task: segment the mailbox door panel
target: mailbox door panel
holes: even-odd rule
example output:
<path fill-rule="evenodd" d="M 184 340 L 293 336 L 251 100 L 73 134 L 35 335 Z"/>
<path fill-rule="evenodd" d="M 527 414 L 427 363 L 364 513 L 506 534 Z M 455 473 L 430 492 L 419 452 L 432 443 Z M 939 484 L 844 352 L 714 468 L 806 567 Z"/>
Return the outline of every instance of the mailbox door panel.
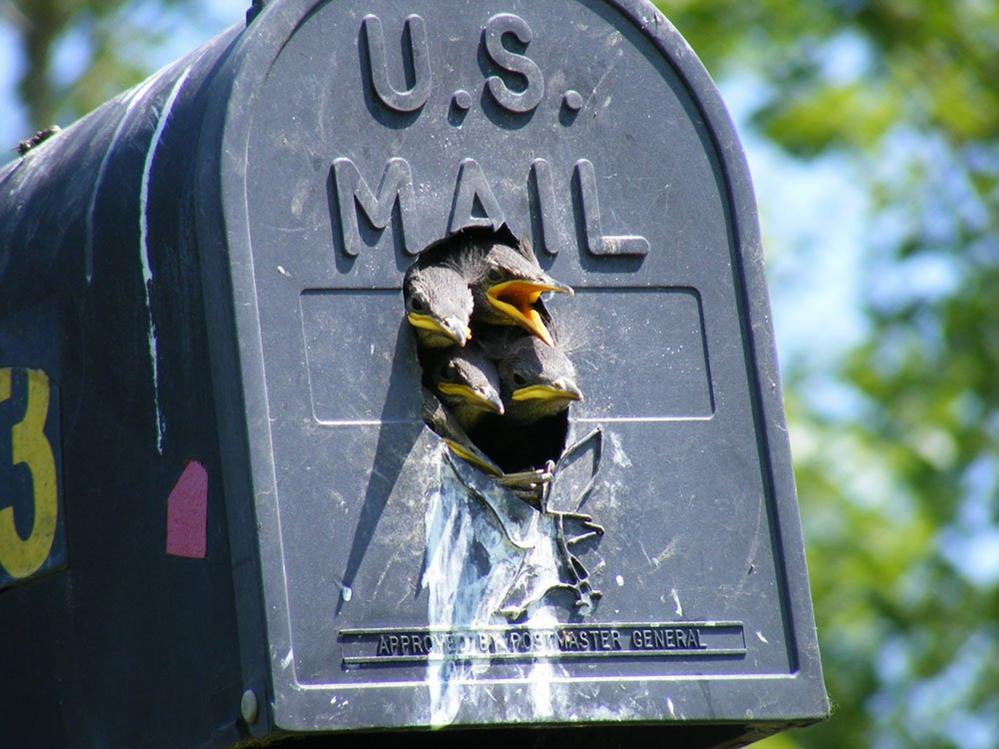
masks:
<path fill-rule="evenodd" d="M 708 75 L 666 21 L 646 3 L 557 0 L 342 2 L 268 7 L 240 47 L 221 151 L 223 210 L 266 606 L 277 725 L 298 729 L 626 720 L 774 720 L 792 713 L 804 721 L 825 711 L 779 390 L 752 193 L 739 144 Z M 536 563 L 545 518 L 497 513 L 466 526 L 470 506 L 450 493 L 456 474 L 442 441 L 423 425 L 415 339 L 403 316 L 402 276 L 424 247 L 470 226 L 506 228 L 532 240 L 540 265 L 576 290 L 576 297 L 548 300 L 551 313 L 571 347 L 586 401 L 572 407 L 567 444 L 593 455 L 586 492 L 569 489 L 559 523 L 599 522 L 599 544 L 578 542 L 576 601 L 556 591 L 519 617 L 509 615 L 509 596 L 490 609 L 462 608 L 475 585 L 485 597 L 497 570 Z M 606 706 L 595 712 L 580 709 L 582 694 Z M 490 547 L 490 533 L 510 543 Z"/>

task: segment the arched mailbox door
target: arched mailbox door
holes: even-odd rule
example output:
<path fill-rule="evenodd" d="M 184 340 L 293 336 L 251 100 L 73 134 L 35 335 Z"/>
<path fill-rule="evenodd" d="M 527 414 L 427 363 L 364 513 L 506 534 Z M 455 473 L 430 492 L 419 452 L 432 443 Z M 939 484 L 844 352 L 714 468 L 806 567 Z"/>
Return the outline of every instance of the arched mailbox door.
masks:
<path fill-rule="evenodd" d="M 686 746 L 731 746 L 826 715 L 751 186 L 738 141 L 712 82 L 684 41 L 660 14 L 642 0 L 274 0 L 244 28 L 234 28 L 61 132 L 0 172 L 0 617 L 0 744 L 227 746 L 252 736 L 371 729 L 653 726 Z"/>
<path fill-rule="evenodd" d="M 820 718 L 827 710 L 815 641 L 751 187 L 739 144 L 712 82 L 681 37 L 648 3 L 580 1 L 386 2 L 275 3 L 252 24 L 233 56 L 219 174 L 244 411 L 229 413 L 232 428 L 247 424 L 277 725 L 292 730 L 597 721 L 798 722 Z M 545 303 L 571 355 L 585 400 L 571 405 L 566 448 L 579 447 L 555 472 L 547 507 L 524 516 L 485 474 L 473 476 L 422 422 L 416 339 L 403 314 L 402 278 L 423 248 L 470 227 L 529 238 L 540 267 L 576 291 Z M 601 531 L 574 547 L 570 521 L 597 524 Z"/>

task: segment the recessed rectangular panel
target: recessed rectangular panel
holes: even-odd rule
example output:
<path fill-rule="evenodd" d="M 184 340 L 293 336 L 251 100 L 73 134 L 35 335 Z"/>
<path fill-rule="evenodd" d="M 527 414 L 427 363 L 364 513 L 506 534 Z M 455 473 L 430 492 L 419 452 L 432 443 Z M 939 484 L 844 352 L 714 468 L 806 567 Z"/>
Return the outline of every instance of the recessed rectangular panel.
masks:
<path fill-rule="evenodd" d="M 570 349 L 586 399 L 577 410 L 580 420 L 677 420 L 710 418 L 714 410 L 709 361 L 703 326 L 700 297 L 693 288 L 578 288 L 575 298 L 554 297 L 548 302 Z"/>
<path fill-rule="evenodd" d="M 418 400 L 392 396 L 403 393 L 410 395 L 419 391 L 419 381 L 416 368 L 395 369 L 390 365 L 396 359 L 415 360 L 414 341 L 400 312 L 402 305 L 399 290 L 337 291 L 308 290 L 301 295 L 301 312 L 311 398 L 315 420 L 326 424 L 405 421 L 419 421 Z"/>
<path fill-rule="evenodd" d="M 693 289 L 589 289 L 581 289 L 569 305 L 557 298 L 549 300 L 577 367 L 582 392 L 590 394 L 579 410 L 579 419 L 652 420 L 706 419 L 713 413 L 713 398 L 699 296 Z M 345 291 L 311 290 L 301 294 L 302 317 L 313 411 L 317 422 L 330 424 L 420 419 L 411 399 L 387 399 L 390 389 L 411 392 L 418 382 L 409 370 L 392 380 L 390 367 L 384 365 L 396 356 L 415 357 L 412 340 L 399 316 L 400 294 L 397 290 Z M 664 347 L 640 347 L 629 357 L 619 356 L 618 339 L 647 340 L 662 336 L 669 342 Z"/>

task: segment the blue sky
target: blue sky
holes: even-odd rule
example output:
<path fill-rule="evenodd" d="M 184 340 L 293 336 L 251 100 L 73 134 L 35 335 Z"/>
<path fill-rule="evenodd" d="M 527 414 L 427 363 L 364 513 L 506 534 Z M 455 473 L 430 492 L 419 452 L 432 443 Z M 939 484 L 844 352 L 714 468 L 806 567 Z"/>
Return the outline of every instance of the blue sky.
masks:
<path fill-rule="evenodd" d="M 196 13 L 163 10 L 161 4 L 153 0 L 136 0 L 123 12 L 136 24 L 151 31 L 162 33 L 166 41 L 163 45 L 152 50 L 142 50 L 143 62 L 153 71 L 168 63 L 219 33 L 231 24 L 242 21 L 249 2 L 242 0 L 205 0 Z M 22 64 L 11 24 L 17 22 L 18 14 L 11 6 L 30 7 L 31 0 L 0 0 L 0 151 L 4 152 L 0 159 L 0 164 L 10 159 L 9 149 L 31 133 L 23 109 L 18 103 L 15 88 Z M 80 34 L 68 34 L 56 47 L 54 59 L 55 74 L 58 81 L 73 81 L 87 60 L 84 35 Z"/>

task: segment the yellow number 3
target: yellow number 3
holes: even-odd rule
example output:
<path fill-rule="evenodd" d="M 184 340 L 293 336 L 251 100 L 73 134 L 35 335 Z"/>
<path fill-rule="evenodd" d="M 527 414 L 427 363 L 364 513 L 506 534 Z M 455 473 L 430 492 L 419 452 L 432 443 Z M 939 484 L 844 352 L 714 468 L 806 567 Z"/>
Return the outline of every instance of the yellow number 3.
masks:
<path fill-rule="evenodd" d="M 44 429 L 49 410 L 50 388 L 48 377 L 41 370 L 25 370 L 27 374 L 27 405 L 23 419 L 11 429 L 13 465 L 25 464 L 30 472 L 33 486 L 34 520 L 32 530 L 26 539 L 21 538 L 15 525 L 14 510 L 10 505 L 0 510 L 0 566 L 15 578 L 29 577 L 47 561 L 55 537 L 58 517 L 56 466 L 52 448 L 44 433 Z M 12 397 L 12 368 L 0 368 L 0 404 Z"/>

